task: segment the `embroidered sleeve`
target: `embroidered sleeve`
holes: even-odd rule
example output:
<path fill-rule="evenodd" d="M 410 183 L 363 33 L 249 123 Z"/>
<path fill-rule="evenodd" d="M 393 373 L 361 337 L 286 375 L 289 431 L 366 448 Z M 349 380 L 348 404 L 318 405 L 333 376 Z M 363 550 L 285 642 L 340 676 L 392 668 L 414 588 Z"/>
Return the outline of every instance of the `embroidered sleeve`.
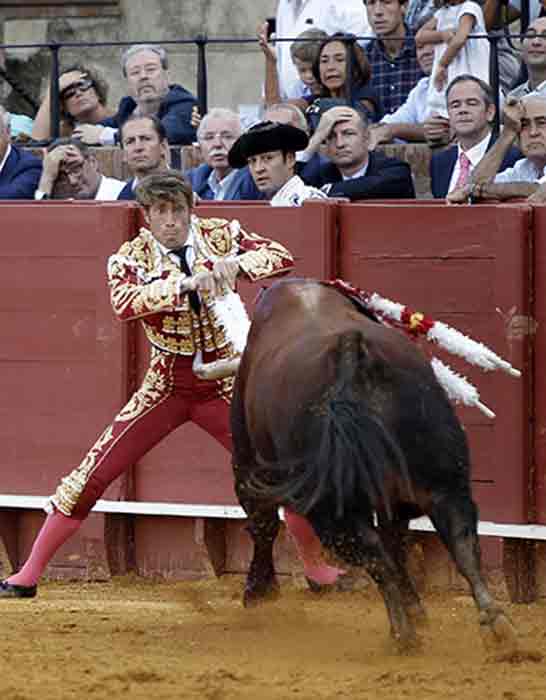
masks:
<path fill-rule="evenodd" d="M 134 319 L 162 311 L 171 311 L 180 305 L 180 284 L 185 275 L 176 271 L 171 271 L 164 277 L 157 279 L 147 279 L 146 275 L 136 262 L 129 257 L 118 254 L 110 257 L 108 263 L 108 279 L 111 292 L 111 301 L 113 309 L 117 316 L 124 320 Z"/>
<path fill-rule="evenodd" d="M 239 250 L 238 261 L 241 269 L 247 278 L 253 281 L 285 273 L 293 269 L 294 261 L 291 254 L 285 247 L 278 243 L 253 233 L 247 233 L 240 227 L 237 233 Z"/>

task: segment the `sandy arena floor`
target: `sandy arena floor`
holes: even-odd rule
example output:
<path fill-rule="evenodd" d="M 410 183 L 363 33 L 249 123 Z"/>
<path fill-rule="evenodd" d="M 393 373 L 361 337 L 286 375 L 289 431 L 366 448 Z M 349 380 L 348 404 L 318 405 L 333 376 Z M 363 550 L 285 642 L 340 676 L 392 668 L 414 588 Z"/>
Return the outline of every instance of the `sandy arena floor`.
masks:
<path fill-rule="evenodd" d="M 425 601 L 429 615 L 429 626 L 423 630 L 424 651 L 418 655 L 398 657 L 389 644 L 386 612 L 374 590 L 317 596 L 288 580 L 282 583 L 282 598 L 254 610 L 244 610 L 240 603 L 243 580 L 237 576 L 198 582 L 156 583 L 140 579 L 120 579 L 108 584 L 47 584 L 40 587 L 39 597 L 31 601 L 0 601 L 1 636 L 0 653 L 0 699 L 5 700 L 127 698 L 153 700 L 168 698 L 219 700 L 304 700 L 352 698 L 375 700 L 420 700 L 454 698 L 458 700 L 546 700 L 546 641 L 546 601 L 531 605 L 506 605 L 508 612 L 518 629 L 523 647 L 532 652 L 526 661 L 490 662 L 480 640 L 475 607 L 468 596 L 426 596 Z"/>

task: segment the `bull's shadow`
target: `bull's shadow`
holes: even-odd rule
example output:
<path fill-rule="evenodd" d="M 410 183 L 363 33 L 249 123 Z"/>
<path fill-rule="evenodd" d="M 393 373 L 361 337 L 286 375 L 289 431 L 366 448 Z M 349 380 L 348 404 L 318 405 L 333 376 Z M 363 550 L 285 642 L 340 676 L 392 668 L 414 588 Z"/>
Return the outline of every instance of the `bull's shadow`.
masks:
<path fill-rule="evenodd" d="M 237 497 L 247 514 L 254 550 L 244 593 L 244 605 L 255 604 L 278 590 L 273 561 L 273 545 L 280 526 L 278 507 L 307 517 L 324 546 L 348 564 L 365 567 L 384 597 L 394 638 L 402 651 L 418 647 L 415 620 L 425 617 L 423 607 L 406 567 L 404 540 L 411 517 L 428 515 L 458 568 L 470 585 L 483 627 L 502 652 L 516 650 L 516 632 L 488 591 L 481 574 L 476 505 L 471 496 L 467 439 L 453 408 L 423 352 L 400 332 L 366 317 L 341 292 L 312 280 L 279 281 L 263 294 L 257 306 L 236 382 L 232 406 L 233 459 Z"/>

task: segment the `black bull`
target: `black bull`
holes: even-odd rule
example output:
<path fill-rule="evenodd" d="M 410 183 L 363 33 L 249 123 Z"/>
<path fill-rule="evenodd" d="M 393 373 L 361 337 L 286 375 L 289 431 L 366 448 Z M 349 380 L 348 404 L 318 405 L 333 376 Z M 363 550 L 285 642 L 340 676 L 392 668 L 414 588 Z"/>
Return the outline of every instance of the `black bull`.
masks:
<path fill-rule="evenodd" d="M 245 589 L 244 604 L 254 603 L 277 591 L 272 547 L 279 530 L 278 506 L 283 505 L 307 517 L 325 548 L 350 565 L 365 567 L 384 597 L 394 638 L 403 649 L 416 645 L 415 623 L 424 617 L 424 610 L 406 568 L 404 539 L 411 518 L 424 514 L 428 515 L 462 575 L 468 580 L 486 635 L 503 646 L 515 646 L 515 632 L 500 607 L 494 602 L 481 577 L 476 505 L 472 499 L 469 478 L 470 465 L 466 437 L 453 408 L 421 350 L 400 332 L 367 318 L 340 292 L 312 280 L 287 280 L 276 283 L 260 297 L 237 377 L 232 407 L 233 457 L 237 497 L 247 514 L 254 550 Z"/>

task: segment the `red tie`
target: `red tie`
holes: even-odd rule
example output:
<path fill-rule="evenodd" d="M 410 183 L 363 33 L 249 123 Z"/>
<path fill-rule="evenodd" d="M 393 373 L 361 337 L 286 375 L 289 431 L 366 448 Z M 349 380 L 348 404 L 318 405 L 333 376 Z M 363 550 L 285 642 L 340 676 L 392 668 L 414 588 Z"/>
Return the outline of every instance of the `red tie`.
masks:
<path fill-rule="evenodd" d="M 460 188 L 467 184 L 469 180 L 470 172 L 471 162 L 465 153 L 462 150 L 459 157 L 459 173 L 458 178 L 455 185 L 455 189 Z"/>

